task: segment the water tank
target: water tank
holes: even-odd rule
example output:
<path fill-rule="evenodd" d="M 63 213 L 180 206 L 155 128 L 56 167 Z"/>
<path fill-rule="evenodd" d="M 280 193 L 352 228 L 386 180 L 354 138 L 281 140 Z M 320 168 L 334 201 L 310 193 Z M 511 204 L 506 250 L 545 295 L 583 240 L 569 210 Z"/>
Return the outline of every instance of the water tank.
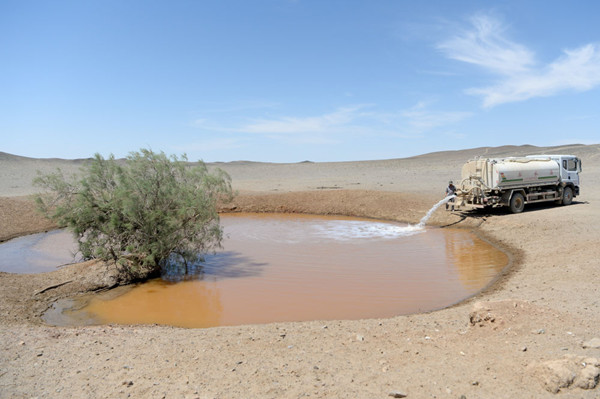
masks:
<path fill-rule="evenodd" d="M 467 162 L 462 169 L 462 179 L 470 180 L 474 185 L 477 180 L 481 182 L 484 189 L 501 189 L 506 188 L 549 184 L 558 182 L 560 174 L 559 166 L 557 162 L 548 158 L 518 158 L 491 159 L 477 159 Z"/>

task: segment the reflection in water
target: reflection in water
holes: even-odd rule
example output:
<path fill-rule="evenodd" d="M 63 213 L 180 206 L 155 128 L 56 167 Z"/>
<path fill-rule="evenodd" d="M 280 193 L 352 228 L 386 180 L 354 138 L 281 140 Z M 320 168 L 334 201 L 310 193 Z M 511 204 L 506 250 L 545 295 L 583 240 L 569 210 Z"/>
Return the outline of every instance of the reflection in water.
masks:
<path fill-rule="evenodd" d="M 50 231 L 52 232 L 34 234 L 16 238 L 0 244 L 0 271 L 15 273 L 35 273 L 48 272 L 56 269 L 58 266 L 81 261 L 81 257 L 78 253 L 77 246 L 73 238 L 72 234 L 64 230 Z"/>
<path fill-rule="evenodd" d="M 507 263 L 507 258 L 502 252 L 463 230 L 429 228 L 425 230 L 399 224 L 338 217 L 333 218 L 291 215 L 224 215 L 222 221 L 227 238 L 223 243 L 225 250 L 207 259 L 205 265 L 196 266 L 195 277 L 175 284 L 175 270 L 166 271 L 164 278 L 142 284 L 115 298 L 107 300 L 95 297 L 85 309 L 71 312 L 74 318 L 94 323 L 156 323 L 187 327 L 202 327 L 286 321 L 374 318 L 427 311 L 451 305 L 473 294 L 488 284 Z M 52 317 L 45 320 L 53 324 Z"/>
<path fill-rule="evenodd" d="M 266 265 L 266 263 L 253 262 L 250 258 L 234 251 L 224 251 L 213 254 L 205 255 L 204 259 L 192 264 L 186 266 L 179 263 L 169 263 L 162 269 L 161 278 L 166 281 L 173 282 L 192 280 L 197 280 L 214 281 L 225 278 L 238 278 L 251 277 L 259 275 L 262 267 Z"/>
<path fill-rule="evenodd" d="M 453 264 L 457 271 L 459 279 L 465 286 L 468 290 L 477 290 L 481 288 L 481 281 L 491 281 L 495 276 L 499 274 L 508 263 L 508 258 L 506 254 L 492 247 L 487 243 L 473 235 L 463 235 L 459 236 L 450 234 L 445 236 L 446 246 L 446 255 L 448 262 Z"/>

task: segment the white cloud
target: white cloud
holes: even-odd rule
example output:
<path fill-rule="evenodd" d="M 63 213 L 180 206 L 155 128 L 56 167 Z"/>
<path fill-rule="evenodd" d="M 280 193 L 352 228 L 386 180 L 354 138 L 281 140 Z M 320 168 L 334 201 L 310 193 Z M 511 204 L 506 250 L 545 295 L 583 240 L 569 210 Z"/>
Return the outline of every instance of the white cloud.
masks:
<path fill-rule="evenodd" d="M 231 137 L 226 138 L 214 138 L 197 140 L 192 143 L 187 143 L 184 145 L 178 145 L 172 146 L 173 150 L 181 152 L 194 152 L 201 151 L 205 152 L 221 150 L 229 150 L 243 147 L 243 139 L 239 138 Z"/>
<path fill-rule="evenodd" d="M 265 136 L 266 138 L 293 145 L 329 145 L 338 144 L 344 141 L 340 138 L 332 138 L 331 136 L 312 134 L 305 134 L 289 135 L 285 134 L 281 135 L 274 134 Z"/>
<path fill-rule="evenodd" d="M 483 97 L 483 106 L 488 108 L 505 103 L 527 100 L 531 98 L 552 96 L 567 90 L 587 91 L 600 85 L 600 48 L 595 44 L 588 44 L 575 49 L 564 50 L 563 55 L 547 65 L 538 65 L 532 52 L 523 46 L 513 42 L 504 37 L 504 29 L 499 22 L 488 16 L 473 17 L 473 29 L 462 33 L 437 46 L 450 58 L 479 66 L 501 76 L 500 80 L 492 86 L 468 89 L 466 93 Z"/>
<path fill-rule="evenodd" d="M 247 123 L 229 124 L 224 124 L 206 119 L 199 119 L 193 122 L 193 126 L 206 131 L 219 132 L 242 137 L 249 139 L 248 135 L 261 136 L 268 139 L 297 144 L 328 144 L 337 143 L 348 140 L 350 136 L 391 137 L 415 138 L 435 129 L 447 127 L 457 123 L 473 115 L 468 112 L 439 111 L 431 110 L 429 104 L 421 102 L 407 109 L 390 112 L 378 111 L 374 105 L 356 105 L 337 108 L 332 112 L 320 115 L 303 117 L 281 116 L 269 119 L 265 118 L 251 120 Z"/>
<path fill-rule="evenodd" d="M 441 44 L 437 47 L 445 52 L 450 58 L 477 65 L 495 72 L 506 75 L 527 71 L 530 66 L 534 64 L 534 56 L 528 49 L 521 45 L 512 42 L 504 37 L 504 28 L 496 19 L 483 15 L 472 17 L 473 30 L 465 31 Z"/>
<path fill-rule="evenodd" d="M 474 88 L 466 90 L 468 94 L 481 95 L 484 99 L 484 106 L 489 108 L 499 104 L 525 100 L 536 97 L 546 97 L 554 95 L 566 90 L 585 91 L 592 89 L 600 84 L 600 52 L 597 46 L 591 44 L 575 50 L 565 51 L 565 55 L 542 70 L 511 76 L 496 85 L 483 88 Z"/>
<path fill-rule="evenodd" d="M 472 114 L 468 112 L 458 112 L 436 111 L 428 110 L 426 103 L 420 102 L 409 109 L 401 112 L 401 115 L 409 125 L 421 131 L 424 131 L 453 124 L 470 117 Z"/>
<path fill-rule="evenodd" d="M 340 108 L 331 113 L 319 116 L 305 117 L 282 117 L 274 119 L 261 119 L 253 121 L 239 128 L 240 131 L 249 133 L 272 134 L 278 134 L 319 133 L 329 133 L 338 132 L 342 129 L 347 129 L 351 127 L 353 122 L 364 115 L 360 110 L 364 108 L 364 105 L 350 107 Z"/>
<path fill-rule="evenodd" d="M 238 131 L 242 132 L 282 136 L 287 135 L 297 135 L 301 134 L 308 135 L 338 134 L 342 133 L 373 134 L 381 133 L 389 134 L 391 130 L 404 135 L 425 132 L 437 128 L 453 124 L 471 116 L 470 112 L 457 112 L 435 111 L 430 110 L 425 102 L 421 102 L 410 108 L 395 112 L 382 112 L 374 110 L 364 110 L 370 106 L 362 105 L 340 108 L 331 113 L 318 116 L 300 118 L 294 117 L 283 117 L 270 120 L 262 119 L 240 127 Z"/>
<path fill-rule="evenodd" d="M 454 131 L 449 131 L 444 133 L 445 136 L 449 137 L 454 140 L 463 140 L 467 138 L 468 136 L 467 134 Z"/>
<path fill-rule="evenodd" d="M 252 111 L 268 109 L 274 109 L 278 107 L 279 103 L 264 100 L 260 100 L 243 100 L 235 102 L 212 102 L 204 104 L 202 111 L 205 114 L 226 114 L 237 113 L 245 111 Z"/>

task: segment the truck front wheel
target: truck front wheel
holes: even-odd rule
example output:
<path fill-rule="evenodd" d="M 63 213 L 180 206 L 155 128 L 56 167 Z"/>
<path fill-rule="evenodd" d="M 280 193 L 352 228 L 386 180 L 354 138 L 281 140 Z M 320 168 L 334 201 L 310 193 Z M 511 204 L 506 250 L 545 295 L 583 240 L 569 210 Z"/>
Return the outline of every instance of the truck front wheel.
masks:
<path fill-rule="evenodd" d="M 565 187 L 563 191 L 562 200 L 562 204 L 564 205 L 568 205 L 572 203 L 573 197 L 573 191 L 571 187 Z"/>
<path fill-rule="evenodd" d="M 512 213 L 521 213 L 524 209 L 525 203 L 524 196 L 520 193 L 514 193 L 511 198 L 509 206 Z"/>

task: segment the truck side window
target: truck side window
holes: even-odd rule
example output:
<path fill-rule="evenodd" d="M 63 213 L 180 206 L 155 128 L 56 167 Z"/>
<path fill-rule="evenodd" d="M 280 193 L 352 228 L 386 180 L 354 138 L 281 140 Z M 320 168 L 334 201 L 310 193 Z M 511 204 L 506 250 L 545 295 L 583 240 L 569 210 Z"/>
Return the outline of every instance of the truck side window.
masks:
<path fill-rule="evenodd" d="M 567 170 L 567 160 L 563 160 L 563 169 Z"/>
<path fill-rule="evenodd" d="M 567 162 L 567 170 L 570 171 L 576 171 L 577 169 L 577 163 L 575 159 L 568 159 Z"/>

